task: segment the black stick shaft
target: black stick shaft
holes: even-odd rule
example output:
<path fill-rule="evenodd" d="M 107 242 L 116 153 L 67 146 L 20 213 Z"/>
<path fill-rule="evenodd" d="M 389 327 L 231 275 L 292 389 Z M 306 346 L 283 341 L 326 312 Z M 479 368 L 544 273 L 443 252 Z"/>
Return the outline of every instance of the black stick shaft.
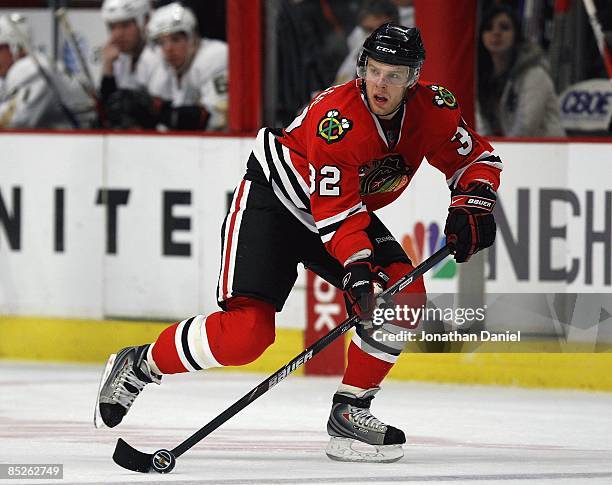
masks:
<path fill-rule="evenodd" d="M 318 340 L 284 366 L 271 375 L 216 417 L 177 446 L 171 452 L 177 458 L 262 395 L 303 365 L 340 336 L 344 334 L 360 320 L 356 315 L 347 319 L 327 334 Z M 390 297 L 400 291 L 441 261 L 451 252 L 448 246 L 444 246 L 408 274 L 404 276 L 382 293 L 379 297 L 385 299 Z"/>

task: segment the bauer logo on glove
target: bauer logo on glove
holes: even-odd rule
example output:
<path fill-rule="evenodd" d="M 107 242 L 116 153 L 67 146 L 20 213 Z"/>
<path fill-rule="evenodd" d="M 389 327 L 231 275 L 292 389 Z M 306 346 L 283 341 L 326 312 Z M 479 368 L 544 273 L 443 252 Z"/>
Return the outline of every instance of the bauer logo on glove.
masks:
<path fill-rule="evenodd" d="M 451 202 L 451 207 L 473 207 L 482 208 L 491 211 L 495 204 L 495 200 L 490 198 L 472 197 L 462 195 L 460 196 L 452 197 Z"/>
<path fill-rule="evenodd" d="M 453 190 L 445 230 L 448 244 L 453 250 L 457 262 L 466 262 L 475 253 L 492 245 L 495 239 L 496 227 L 495 221 L 492 211 L 496 202 L 496 193 L 490 185 L 483 182 L 476 181 L 470 183 L 465 187 L 459 185 Z"/>

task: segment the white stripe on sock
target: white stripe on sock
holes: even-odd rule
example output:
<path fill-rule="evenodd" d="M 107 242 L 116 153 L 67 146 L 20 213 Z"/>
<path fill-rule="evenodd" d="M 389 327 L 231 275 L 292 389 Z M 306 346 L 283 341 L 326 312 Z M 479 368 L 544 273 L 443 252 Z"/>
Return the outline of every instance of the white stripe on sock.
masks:
<path fill-rule="evenodd" d="M 210 348 L 209 342 L 206 329 L 206 319 L 205 317 L 200 326 L 200 341 L 202 345 L 202 350 L 204 359 L 209 363 L 209 367 L 222 367 L 223 365 L 218 362 L 214 356 Z"/>
<path fill-rule="evenodd" d="M 363 351 L 369 355 L 380 360 L 393 364 L 398 360 L 398 356 L 392 355 L 379 350 L 374 348 L 366 343 L 355 333 L 353 336 L 352 341 L 356 345 Z M 364 349 L 367 344 L 368 350 Z"/>
<path fill-rule="evenodd" d="M 190 350 L 193 357 L 203 370 L 213 367 L 220 367 L 221 365 L 214 357 L 211 352 L 205 327 L 207 318 L 202 315 L 197 315 L 192 323 L 188 333 L 188 341 Z"/>

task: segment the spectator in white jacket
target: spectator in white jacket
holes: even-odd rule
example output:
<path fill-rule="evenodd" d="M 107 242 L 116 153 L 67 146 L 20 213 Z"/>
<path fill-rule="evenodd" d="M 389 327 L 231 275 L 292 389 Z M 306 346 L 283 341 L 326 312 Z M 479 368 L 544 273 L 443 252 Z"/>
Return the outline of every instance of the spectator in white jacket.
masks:
<path fill-rule="evenodd" d="M 559 103 L 543 52 L 538 45 L 523 41 L 517 17 L 513 10 L 505 6 L 495 6 L 483 15 L 479 36 L 478 81 L 478 103 L 477 124 L 478 132 L 486 135 L 512 137 L 561 137 L 566 135 L 560 121 Z"/>

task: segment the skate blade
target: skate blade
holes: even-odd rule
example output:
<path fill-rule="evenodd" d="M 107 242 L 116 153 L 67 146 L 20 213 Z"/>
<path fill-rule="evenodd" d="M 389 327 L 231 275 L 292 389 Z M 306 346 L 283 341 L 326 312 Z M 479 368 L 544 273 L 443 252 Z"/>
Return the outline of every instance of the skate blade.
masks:
<path fill-rule="evenodd" d="M 107 362 L 102 376 L 99 383 L 94 412 L 94 426 L 98 429 L 107 427 L 106 426 L 102 419 L 99 409 L 99 404 L 100 394 L 103 386 L 109 376 L 114 364 L 116 358 L 116 354 L 112 354 L 109 358 Z"/>
<path fill-rule="evenodd" d="M 326 449 L 326 453 L 329 458 L 336 461 L 354 462 L 390 463 L 400 460 L 404 455 L 403 449 L 401 444 L 391 445 L 369 445 L 349 438 L 331 437 Z M 365 451 L 357 448 L 357 446 L 363 448 L 367 447 L 370 451 Z"/>

